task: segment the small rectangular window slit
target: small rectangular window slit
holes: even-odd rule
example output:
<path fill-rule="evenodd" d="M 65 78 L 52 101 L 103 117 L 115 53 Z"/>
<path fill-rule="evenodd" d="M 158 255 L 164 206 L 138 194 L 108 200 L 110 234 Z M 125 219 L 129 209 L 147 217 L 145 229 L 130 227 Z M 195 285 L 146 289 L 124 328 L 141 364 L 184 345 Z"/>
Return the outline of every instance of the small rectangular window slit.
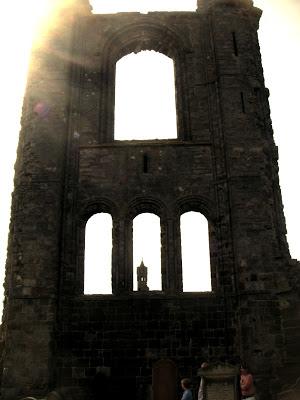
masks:
<path fill-rule="evenodd" d="M 148 173 L 149 165 L 149 160 L 147 154 L 144 154 L 143 157 L 143 171 L 144 173 Z"/>
<path fill-rule="evenodd" d="M 236 33 L 234 32 L 232 32 L 233 47 L 235 56 L 236 56 L 240 55 L 238 53 L 238 49 L 236 37 Z"/>
<path fill-rule="evenodd" d="M 243 92 L 240 92 L 241 100 L 241 105 L 243 114 L 244 113 L 246 113 L 245 105 L 244 94 Z"/>

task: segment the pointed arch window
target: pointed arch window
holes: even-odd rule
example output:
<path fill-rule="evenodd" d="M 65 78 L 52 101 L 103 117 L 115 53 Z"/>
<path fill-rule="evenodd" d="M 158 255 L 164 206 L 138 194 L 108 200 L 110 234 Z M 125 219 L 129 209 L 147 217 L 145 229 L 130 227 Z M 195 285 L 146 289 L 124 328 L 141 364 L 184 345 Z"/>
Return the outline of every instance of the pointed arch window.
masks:
<path fill-rule="evenodd" d="M 180 224 L 181 232 L 182 268 L 183 292 L 207 292 L 212 290 L 211 279 L 210 256 L 209 242 L 208 221 L 200 212 L 187 212 L 181 215 Z"/>
<path fill-rule="evenodd" d="M 86 222 L 85 237 L 84 273 L 84 294 L 112 294 L 112 233 L 112 218 L 110 214 L 106 213 L 96 213 Z"/>
<path fill-rule="evenodd" d="M 115 131 L 114 136 L 115 140 L 126 140 L 165 139 L 177 138 L 177 125 L 175 91 L 174 63 L 172 59 L 160 53 L 153 51 L 142 51 L 137 54 L 132 53 L 120 59 L 116 65 L 115 115 Z"/>
<path fill-rule="evenodd" d="M 138 272 L 143 282 L 140 286 L 144 287 L 144 290 L 147 290 L 145 286 L 147 286 L 149 290 L 162 290 L 161 263 L 161 237 L 160 218 L 154 214 L 150 213 L 142 213 L 135 217 L 133 221 L 133 290 L 138 291 Z M 145 277 L 147 278 L 147 282 L 144 281 Z"/>

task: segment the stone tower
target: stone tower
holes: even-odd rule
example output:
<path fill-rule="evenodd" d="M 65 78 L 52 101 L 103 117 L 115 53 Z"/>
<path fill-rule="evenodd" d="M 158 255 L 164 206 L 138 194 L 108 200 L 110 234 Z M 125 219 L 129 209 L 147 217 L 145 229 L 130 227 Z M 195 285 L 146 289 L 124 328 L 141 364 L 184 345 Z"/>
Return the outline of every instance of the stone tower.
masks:
<path fill-rule="evenodd" d="M 139 267 L 137 267 L 137 275 L 138 291 L 148 291 L 149 289 L 148 285 L 147 284 L 148 274 L 148 270 L 143 261 L 142 261 Z"/>
<path fill-rule="evenodd" d="M 250 0 L 199 0 L 196 12 L 127 13 L 112 15 L 93 15 L 87 0 L 72 0 L 58 11 L 55 23 L 40 47 L 33 52 L 24 105 L 17 161 L 5 285 L 4 336 L 2 399 L 13 399 L 27 395 L 41 397 L 58 387 L 66 398 L 89 399 L 107 391 L 110 398 L 149 398 L 151 391 L 159 398 L 158 387 L 151 388 L 153 381 L 159 382 L 162 375 L 168 377 L 169 392 L 176 393 L 176 376 L 195 376 L 201 362 L 237 364 L 241 359 L 249 364 L 255 375 L 260 400 L 277 399 L 285 384 L 293 384 L 299 375 L 299 263 L 290 259 L 278 178 L 277 151 L 273 138 L 267 92 L 265 88 L 257 34 L 261 13 Z M 116 62 L 125 55 L 143 50 L 155 50 L 172 58 L 175 66 L 178 136 L 176 140 L 114 141 L 114 99 Z M 207 219 L 209 226 L 212 293 L 183 293 L 179 217 L 187 211 L 201 212 Z M 112 295 L 83 295 L 85 225 L 90 217 L 101 212 L 109 213 L 113 219 Z M 155 213 L 161 220 L 161 260 L 162 290 L 158 292 L 133 292 L 132 237 L 132 220 L 142 212 Z M 146 175 L 143 168 L 144 154 L 152 159 Z"/>

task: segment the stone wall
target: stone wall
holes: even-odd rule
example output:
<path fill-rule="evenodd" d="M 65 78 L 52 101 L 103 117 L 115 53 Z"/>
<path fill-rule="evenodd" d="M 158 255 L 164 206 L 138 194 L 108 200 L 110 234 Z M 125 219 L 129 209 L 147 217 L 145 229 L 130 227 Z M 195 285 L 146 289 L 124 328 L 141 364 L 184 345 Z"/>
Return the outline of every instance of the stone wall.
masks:
<path fill-rule="evenodd" d="M 268 103 L 268 91 L 264 86 L 257 32 L 261 12 L 247 0 L 199 0 L 197 12 L 128 13 L 112 15 L 94 15 L 78 0 L 73 9 L 65 8 L 43 46 L 33 53 L 32 64 L 24 106 L 16 172 L 6 280 L 6 299 L 4 318 L 3 397 L 7 399 L 24 395 L 43 395 L 56 387 L 82 399 L 98 395 L 102 384 L 112 398 L 127 396 L 142 398 L 150 395 L 153 369 L 161 359 L 175 366 L 170 376 L 191 376 L 194 380 L 201 361 L 238 363 L 241 359 L 249 363 L 256 378 L 259 400 L 275 399 L 288 377 L 299 377 L 299 359 L 291 352 L 297 340 L 298 307 L 299 264 L 291 262 L 285 235 L 285 225 L 278 178 L 277 149 L 274 143 Z M 115 63 L 128 53 L 154 49 L 172 58 L 175 66 L 177 121 L 178 139 L 149 141 L 114 141 Z M 183 293 L 179 217 L 186 211 L 198 211 L 205 215 L 209 223 L 212 293 Z M 132 220 L 142 212 L 150 212 L 160 216 L 162 248 L 162 291 L 137 293 L 132 291 Z M 85 224 L 92 214 L 108 211 L 113 217 L 112 295 L 83 295 Z M 145 171 L 144 156 L 149 160 L 149 168 Z M 200 268 L 202 260 L 195 260 L 195 268 Z"/>

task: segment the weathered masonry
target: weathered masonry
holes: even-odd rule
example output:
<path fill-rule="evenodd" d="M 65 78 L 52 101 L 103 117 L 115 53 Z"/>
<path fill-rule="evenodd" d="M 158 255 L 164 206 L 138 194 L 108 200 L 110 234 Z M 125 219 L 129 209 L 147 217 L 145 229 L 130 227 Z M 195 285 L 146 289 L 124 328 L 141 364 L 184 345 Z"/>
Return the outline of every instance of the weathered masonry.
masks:
<path fill-rule="evenodd" d="M 87 0 L 72 0 L 57 13 L 56 22 L 39 48 L 34 50 L 24 105 L 16 170 L 5 286 L 4 341 L 2 391 L 3 399 L 14 399 L 28 395 L 42 397 L 58 387 L 66 398 L 88 399 L 105 395 L 113 399 L 124 397 L 156 400 L 179 396 L 178 379 L 186 375 L 195 379 L 201 362 L 237 365 L 242 359 L 249 364 L 256 378 L 259 400 L 284 398 L 283 390 L 298 379 L 300 343 L 299 262 L 290 259 L 278 178 L 277 149 L 274 143 L 268 103 L 268 92 L 265 88 L 257 34 L 261 13 L 250 0 L 199 0 L 197 12 L 124 13 L 112 15 L 93 15 Z M 173 59 L 175 67 L 177 121 L 178 138 L 169 140 L 114 141 L 115 63 L 129 53 L 153 49 Z M 179 217 L 187 211 L 198 211 L 206 217 L 209 227 L 212 291 L 207 293 L 183 293 Z M 109 213 L 112 218 L 112 295 L 85 295 L 83 290 L 85 234 L 86 223 L 95 213 Z M 162 291 L 133 291 L 132 224 L 135 217 L 146 212 L 160 217 Z M 195 268 L 201 268 L 201 260 L 195 260 Z"/>

